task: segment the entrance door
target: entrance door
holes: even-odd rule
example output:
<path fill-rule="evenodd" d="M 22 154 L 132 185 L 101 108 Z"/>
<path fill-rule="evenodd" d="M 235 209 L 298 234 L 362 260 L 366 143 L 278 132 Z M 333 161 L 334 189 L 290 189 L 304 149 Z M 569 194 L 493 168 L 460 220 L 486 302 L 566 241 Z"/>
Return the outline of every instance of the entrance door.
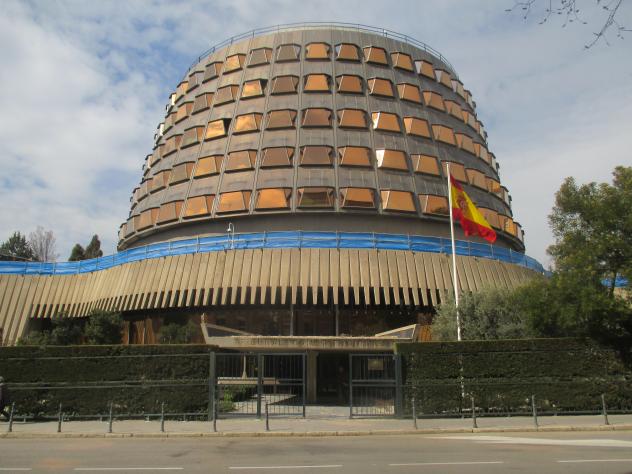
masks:
<path fill-rule="evenodd" d="M 317 357 L 317 404 L 329 405 L 348 406 L 349 384 L 349 357 L 348 353 L 328 352 L 320 352 Z"/>

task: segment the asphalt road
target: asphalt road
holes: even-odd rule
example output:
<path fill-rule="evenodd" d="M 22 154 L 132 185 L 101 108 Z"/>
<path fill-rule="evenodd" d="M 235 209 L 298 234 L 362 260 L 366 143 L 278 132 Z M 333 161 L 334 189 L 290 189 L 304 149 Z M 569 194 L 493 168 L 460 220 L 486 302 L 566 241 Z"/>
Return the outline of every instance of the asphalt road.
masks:
<path fill-rule="evenodd" d="M 454 435 L 431 435 L 289 438 L 236 438 L 99 439 L 0 439 L 0 472 L 62 472 L 69 473 L 92 472 L 157 472 L 256 473 L 265 472 L 333 474 L 340 473 L 490 473 L 518 472 L 539 473 L 632 473 L 632 432 L 530 433 Z"/>

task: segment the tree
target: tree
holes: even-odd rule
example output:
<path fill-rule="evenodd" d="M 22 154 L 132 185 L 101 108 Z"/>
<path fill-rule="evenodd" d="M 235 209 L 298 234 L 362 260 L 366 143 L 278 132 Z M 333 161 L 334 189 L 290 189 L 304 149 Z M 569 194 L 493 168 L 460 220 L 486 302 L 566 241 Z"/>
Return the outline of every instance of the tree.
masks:
<path fill-rule="evenodd" d="M 59 255 L 55 253 L 56 248 L 56 238 L 51 230 L 46 231 L 42 226 L 37 226 L 36 231 L 29 233 L 29 244 L 37 260 L 44 262 L 55 261 Z"/>
<path fill-rule="evenodd" d="M 182 324 L 174 322 L 165 324 L 161 327 L 159 334 L 160 343 L 167 344 L 184 344 L 193 342 L 196 335 L 200 333 L 200 328 L 190 321 L 186 324 Z"/>
<path fill-rule="evenodd" d="M 83 247 L 79 244 L 74 244 L 76 245 L 72 248 L 70 256 L 68 260 L 71 261 L 75 261 L 84 260 L 85 258 L 85 251 Z"/>
<path fill-rule="evenodd" d="M 89 316 L 85 327 L 84 334 L 86 343 L 95 345 L 106 344 L 121 344 L 121 333 L 123 326 L 123 321 L 120 313 L 95 310 Z"/>
<path fill-rule="evenodd" d="M 49 330 L 39 331 L 35 331 L 20 339 L 19 345 L 36 345 L 40 346 L 47 345 L 75 345 L 80 343 L 83 335 L 82 322 L 74 318 L 69 318 L 64 315 L 60 315 L 52 320 L 52 328 Z"/>
<path fill-rule="evenodd" d="M 0 260 L 35 260 L 35 255 L 30 245 L 24 235 L 19 232 L 14 232 L 14 234 L 6 241 L 0 245 Z"/>
<path fill-rule="evenodd" d="M 103 253 L 101 249 L 101 243 L 97 235 L 95 234 L 88 245 L 85 249 L 85 258 L 88 259 L 102 257 Z"/>

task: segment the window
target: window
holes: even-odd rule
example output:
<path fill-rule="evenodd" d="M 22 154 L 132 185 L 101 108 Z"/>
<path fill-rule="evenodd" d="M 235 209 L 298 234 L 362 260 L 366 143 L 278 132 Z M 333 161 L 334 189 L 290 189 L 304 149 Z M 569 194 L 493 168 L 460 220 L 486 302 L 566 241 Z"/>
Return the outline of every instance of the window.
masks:
<path fill-rule="evenodd" d="M 329 59 L 329 55 L 330 49 L 329 45 L 325 43 L 311 43 L 306 46 L 305 58 L 310 60 L 325 59 Z"/>
<path fill-rule="evenodd" d="M 420 137 L 430 138 L 430 129 L 428 126 L 428 122 L 422 119 L 415 117 L 404 117 L 404 127 L 408 135 L 412 135 Z"/>
<path fill-rule="evenodd" d="M 272 49 L 268 48 L 258 48 L 252 50 L 250 54 L 250 58 L 248 64 L 249 67 L 252 67 L 267 64 L 269 63 L 272 55 Z"/>
<path fill-rule="evenodd" d="M 369 188 L 340 188 L 340 208 L 364 208 L 375 209 L 375 201 L 374 190 Z"/>
<path fill-rule="evenodd" d="M 463 121 L 463 112 L 460 106 L 455 102 L 447 100 L 445 100 L 444 103 L 447 113 L 448 113 L 461 121 Z"/>
<path fill-rule="evenodd" d="M 199 86 L 202 80 L 203 75 L 203 71 L 196 71 L 191 74 L 188 79 L 187 93 Z"/>
<path fill-rule="evenodd" d="M 401 69 L 412 72 L 414 72 L 414 68 L 412 59 L 410 55 L 404 53 L 398 52 L 392 52 L 391 56 L 393 67 Z"/>
<path fill-rule="evenodd" d="M 184 148 L 201 142 L 203 138 L 204 134 L 204 126 L 198 126 L 185 130 L 183 137 L 182 144 L 182 148 Z"/>
<path fill-rule="evenodd" d="M 438 215 L 449 215 L 449 205 L 448 200 L 445 196 L 427 195 L 419 195 L 419 200 L 422 212 L 425 214 Z"/>
<path fill-rule="evenodd" d="M 165 170 L 158 173 L 153 177 L 152 187 L 151 192 L 154 192 L 164 188 L 168 185 L 170 180 L 171 170 Z"/>
<path fill-rule="evenodd" d="M 476 117 L 474 114 L 467 111 L 463 110 L 463 121 L 471 127 L 475 129 L 476 127 Z"/>
<path fill-rule="evenodd" d="M 219 196 L 219 202 L 217 212 L 219 214 L 238 212 L 247 212 L 249 208 L 251 193 L 250 191 L 238 191 L 232 192 L 221 193 Z"/>
<path fill-rule="evenodd" d="M 401 132 L 401 127 L 397 115 L 392 113 L 380 112 L 372 112 L 372 123 L 374 131 L 375 130 L 397 132 Z"/>
<path fill-rule="evenodd" d="M 225 74 L 236 71 L 242 69 L 246 56 L 245 54 L 235 54 L 226 58 L 224 65 L 224 72 Z"/>
<path fill-rule="evenodd" d="M 165 145 L 163 151 L 163 157 L 168 155 L 178 150 L 180 146 L 182 139 L 182 135 L 174 135 L 165 140 Z"/>
<path fill-rule="evenodd" d="M 265 92 L 266 80 L 260 79 L 245 81 L 242 88 L 241 98 L 245 99 L 264 96 Z"/>
<path fill-rule="evenodd" d="M 175 109 L 174 111 L 167 115 L 165 119 L 165 121 L 164 132 L 168 131 L 174 124 L 177 111 L 176 113 Z"/>
<path fill-rule="evenodd" d="M 440 69 L 436 69 L 435 71 L 435 75 L 437 82 L 439 82 L 450 89 L 452 89 L 452 80 L 450 74 L 446 71 Z"/>
<path fill-rule="evenodd" d="M 419 87 L 413 84 L 407 83 L 401 83 L 397 85 L 398 94 L 400 99 L 420 104 L 422 103 Z"/>
<path fill-rule="evenodd" d="M 378 168 L 387 169 L 401 170 L 408 171 L 408 165 L 406 160 L 406 156 L 404 152 L 399 150 L 385 149 L 376 149 L 376 156 L 377 164 Z"/>
<path fill-rule="evenodd" d="M 159 224 L 163 224 L 172 221 L 177 220 L 179 217 L 183 203 L 183 201 L 175 201 L 164 204 L 161 205 L 158 213 L 157 222 Z"/>
<path fill-rule="evenodd" d="M 371 46 L 363 48 L 365 61 L 371 63 L 382 65 L 388 65 L 387 55 L 385 49 L 378 47 Z"/>
<path fill-rule="evenodd" d="M 304 92 L 330 92 L 330 76 L 323 74 L 307 74 L 304 79 Z"/>
<path fill-rule="evenodd" d="M 408 212 L 415 212 L 415 208 L 412 193 L 405 191 L 383 190 L 380 193 L 383 209 L 387 211 Z"/>
<path fill-rule="evenodd" d="M 276 59 L 277 62 L 294 61 L 298 61 L 299 59 L 300 48 L 298 45 L 290 44 L 285 44 L 287 45 L 282 45 L 278 47 Z"/>
<path fill-rule="evenodd" d="M 492 178 L 487 177 L 486 179 L 486 183 L 487 189 L 490 193 L 493 193 L 497 195 L 500 195 L 501 191 L 501 187 L 500 182 Z"/>
<path fill-rule="evenodd" d="M 195 97 L 192 113 L 195 114 L 202 111 L 210 108 L 213 98 L 214 93 L 205 93 L 199 95 Z"/>
<path fill-rule="evenodd" d="M 461 182 L 467 182 L 467 180 L 464 166 L 461 164 L 453 162 L 449 162 L 450 164 L 450 174 L 456 179 Z M 443 161 L 442 164 L 443 172 L 444 176 L 448 176 L 447 165 L 448 162 Z"/>
<path fill-rule="evenodd" d="M 373 78 L 368 80 L 368 84 L 369 94 L 386 97 L 394 97 L 393 89 L 391 81 L 386 79 L 378 78 Z"/>
<path fill-rule="evenodd" d="M 460 81 L 456 80 L 452 80 L 453 87 L 453 91 L 457 93 L 460 96 L 465 99 L 465 91 L 463 85 Z"/>
<path fill-rule="evenodd" d="M 489 154 L 485 146 L 479 143 L 474 143 L 475 154 L 484 161 L 489 164 L 491 163 L 491 159 Z"/>
<path fill-rule="evenodd" d="M 456 142 L 458 147 L 474 155 L 477 155 L 472 139 L 468 136 L 464 134 L 456 133 L 455 136 Z"/>
<path fill-rule="evenodd" d="M 331 110 L 323 108 L 308 108 L 303 111 L 302 127 L 331 127 L 331 118 L 332 114 Z"/>
<path fill-rule="evenodd" d="M 422 154 L 412 154 L 411 157 L 413 165 L 414 172 L 427 174 L 439 176 L 440 174 L 438 161 L 436 157 L 428 155 Z"/>
<path fill-rule="evenodd" d="M 170 185 L 173 185 L 180 182 L 187 181 L 191 176 L 194 165 L 193 163 L 182 163 L 172 168 L 171 178 Z"/>
<path fill-rule="evenodd" d="M 429 61 L 419 60 L 415 62 L 415 66 L 417 74 L 430 78 L 434 80 L 435 78 L 433 65 Z"/>
<path fill-rule="evenodd" d="M 235 134 L 254 132 L 259 130 L 262 118 L 262 114 L 258 113 L 251 113 L 237 116 L 235 120 L 235 126 L 233 132 Z"/>
<path fill-rule="evenodd" d="M 289 209 L 290 205 L 289 199 L 291 194 L 291 189 L 285 188 L 273 188 L 271 189 L 260 189 L 257 193 L 255 208 L 257 210 Z"/>
<path fill-rule="evenodd" d="M 499 215 L 499 218 L 501 229 L 510 234 L 514 236 L 517 236 L 517 232 L 515 223 L 511 217 Z"/>
<path fill-rule="evenodd" d="M 147 196 L 148 192 L 148 181 L 146 180 L 141 183 L 138 193 L 138 199 L 141 200 L 145 198 Z"/>
<path fill-rule="evenodd" d="M 223 63 L 221 62 L 214 62 L 207 65 L 205 69 L 205 72 L 203 80 L 205 82 L 212 79 L 217 78 L 221 74 Z"/>
<path fill-rule="evenodd" d="M 226 166 L 225 171 L 238 171 L 250 169 L 253 169 L 256 159 L 256 150 L 244 150 L 229 153 L 227 158 L 227 162 Z"/>
<path fill-rule="evenodd" d="M 329 187 L 306 187 L 302 188 L 298 188 L 298 208 L 330 208 L 334 206 L 334 189 Z"/>
<path fill-rule="evenodd" d="M 428 107 L 431 107 L 441 111 L 445 111 L 445 106 L 441 95 L 437 93 L 430 91 L 423 91 L 423 95 L 425 103 Z"/>
<path fill-rule="evenodd" d="M 359 76 L 353 75 L 341 75 L 336 78 L 337 86 L 337 91 L 340 93 L 363 93 L 362 80 Z"/>
<path fill-rule="evenodd" d="M 176 113 L 175 122 L 176 123 L 178 123 L 183 120 L 187 118 L 191 112 L 193 108 L 193 102 L 186 102 L 182 104 L 181 104 Z"/>
<path fill-rule="evenodd" d="M 156 222 L 159 210 L 158 208 L 152 208 L 154 209 L 149 209 L 142 212 L 137 216 L 138 220 L 136 227 L 137 230 L 142 230 L 153 226 Z"/>
<path fill-rule="evenodd" d="M 220 172 L 223 160 L 223 155 L 213 155 L 199 158 L 195 171 L 194 177 L 199 178 L 217 174 L 221 173 Z"/>
<path fill-rule="evenodd" d="M 357 109 L 343 109 L 337 111 L 338 123 L 338 127 L 345 128 L 366 129 L 367 127 L 366 115 L 365 111 Z"/>
<path fill-rule="evenodd" d="M 341 166 L 371 167 L 370 151 L 367 147 L 348 146 L 338 148 L 339 158 L 339 162 Z"/>
<path fill-rule="evenodd" d="M 268 112 L 266 129 L 274 129 L 295 128 L 295 120 L 297 112 L 294 110 L 284 109 L 286 110 L 276 110 Z"/>
<path fill-rule="evenodd" d="M 214 195 L 208 195 L 204 196 L 199 196 L 191 197 L 187 199 L 184 213 L 183 218 L 192 218 L 210 215 L 213 205 Z"/>
<path fill-rule="evenodd" d="M 500 223 L 499 216 L 497 212 L 491 209 L 486 208 L 482 207 L 478 207 L 479 210 L 487 222 L 493 227 L 497 229 L 501 229 Z"/>
<path fill-rule="evenodd" d="M 263 156 L 261 164 L 261 167 L 281 167 L 292 166 L 293 162 L 294 148 L 288 147 L 273 147 L 263 149 Z"/>
<path fill-rule="evenodd" d="M 184 96 L 187 90 L 188 86 L 188 82 L 187 81 L 183 81 L 177 86 L 176 91 L 176 102 L 182 97 Z"/>
<path fill-rule="evenodd" d="M 227 136 L 228 131 L 230 124 L 230 119 L 221 119 L 212 121 L 207 124 L 207 129 L 206 131 L 205 140 L 210 140 L 220 138 Z"/>
<path fill-rule="evenodd" d="M 485 174 L 477 170 L 473 169 L 466 169 L 466 176 L 467 174 L 469 184 L 485 190 L 487 189 L 487 185 L 486 178 Z"/>
<path fill-rule="evenodd" d="M 333 163 L 332 153 L 333 155 L 333 148 L 328 146 L 305 146 L 301 147 L 300 156 L 300 162 L 301 166 L 331 166 Z"/>
<path fill-rule="evenodd" d="M 239 86 L 237 85 L 229 85 L 217 89 L 215 96 L 215 104 L 219 105 L 231 102 L 236 100 L 238 92 Z"/>
<path fill-rule="evenodd" d="M 278 76 L 273 79 L 271 94 L 275 95 L 280 94 L 292 94 L 297 92 L 297 88 L 299 80 L 297 76 L 285 75 L 287 76 Z"/>
<path fill-rule="evenodd" d="M 452 145 L 456 145 L 454 133 L 452 129 L 448 127 L 441 125 L 432 125 L 433 134 L 435 139 L 439 141 Z"/>
<path fill-rule="evenodd" d="M 336 45 L 336 60 L 355 61 L 359 62 L 360 60 L 358 47 L 355 45 L 347 43 L 343 43 Z"/>

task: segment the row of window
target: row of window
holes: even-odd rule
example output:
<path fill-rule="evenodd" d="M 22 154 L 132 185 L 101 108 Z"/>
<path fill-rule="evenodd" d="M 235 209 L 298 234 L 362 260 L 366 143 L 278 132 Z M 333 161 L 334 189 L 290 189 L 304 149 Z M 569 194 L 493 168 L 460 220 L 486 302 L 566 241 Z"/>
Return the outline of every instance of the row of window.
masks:
<path fill-rule="evenodd" d="M 411 213 L 417 213 L 414 194 L 406 191 L 388 190 L 381 190 L 378 195 L 374 189 L 353 187 L 341 188 L 338 197 L 333 187 L 303 187 L 297 189 L 296 207 L 303 209 L 315 208 L 324 209 L 333 209 L 337 199 L 340 209 L 377 209 L 378 204 L 376 200 L 377 196 L 384 211 Z M 159 207 L 148 209 L 130 219 L 128 226 L 128 232 L 144 230 L 156 224 L 163 224 L 183 218 L 188 219 L 210 216 L 217 199 L 215 213 L 218 215 L 249 212 L 252 191 L 236 191 L 212 195 L 197 196 L 164 204 Z M 290 210 L 292 205 L 291 198 L 292 192 L 291 188 L 271 188 L 256 190 L 253 210 L 260 211 Z M 423 194 L 417 196 L 419 208 L 423 214 L 441 216 L 447 216 L 449 212 L 447 198 L 442 196 Z M 481 208 L 489 223 L 494 227 L 517 237 L 521 238 L 520 226 L 509 217 L 499 214 L 491 209 Z"/>

